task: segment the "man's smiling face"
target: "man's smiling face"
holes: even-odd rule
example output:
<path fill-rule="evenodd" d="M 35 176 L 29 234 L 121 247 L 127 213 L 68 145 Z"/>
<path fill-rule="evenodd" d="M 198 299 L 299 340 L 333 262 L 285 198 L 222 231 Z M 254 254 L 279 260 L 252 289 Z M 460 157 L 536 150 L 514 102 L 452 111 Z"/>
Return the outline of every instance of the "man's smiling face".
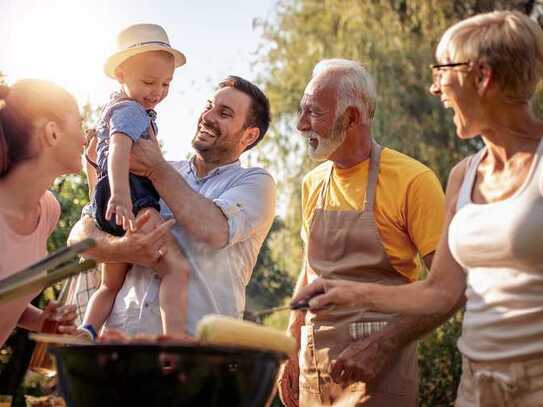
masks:
<path fill-rule="evenodd" d="M 216 157 L 220 157 L 232 155 L 237 159 L 245 147 L 239 143 L 246 129 L 246 121 L 250 108 L 251 101 L 249 96 L 242 92 L 232 87 L 225 87 L 218 90 L 215 94 L 212 99 L 208 100 L 206 106 L 199 119 L 195 136 L 192 141 L 193 148 L 205 158 L 211 156 Z"/>
<path fill-rule="evenodd" d="M 346 134 L 344 130 L 342 112 L 337 112 L 337 82 L 331 79 L 331 75 L 319 75 L 311 80 L 306 88 L 298 110 L 297 130 L 306 140 L 309 156 L 316 161 L 321 161 L 329 159 L 338 148 L 343 144 Z"/>

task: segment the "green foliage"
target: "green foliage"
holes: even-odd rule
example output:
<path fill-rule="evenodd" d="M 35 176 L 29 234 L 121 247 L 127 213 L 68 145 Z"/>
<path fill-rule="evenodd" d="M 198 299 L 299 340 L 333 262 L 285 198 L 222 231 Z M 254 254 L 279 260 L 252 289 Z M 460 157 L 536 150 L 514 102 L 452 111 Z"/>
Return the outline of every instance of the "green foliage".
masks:
<path fill-rule="evenodd" d="M 289 297 L 292 293 L 292 281 L 288 274 L 279 262 L 274 261 L 270 244 L 274 238 L 284 227 L 283 223 L 279 218 L 275 218 L 271 229 L 258 256 L 256 265 L 253 271 L 252 277 L 246 290 L 247 298 L 247 309 L 252 310 L 274 307 L 278 305 L 284 297 Z"/>
<path fill-rule="evenodd" d="M 430 335 L 419 342 L 418 349 L 418 355 L 421 380 L 419 391 L 419 407 L 449 406 L 453 406 L 461 373 L 462 365 L 462 361 L 461 356 L 457 349 L 456 343 L 461 331 L 461 325 L 463 316 L 463 312 L 459 311 L 448 321 L 436 330 Z"/>
<path fill-rule="evenodd" d="M 68 175 L 57 179 L 51 190 L 60 203 L 62 216 L 55 230 L 48 240 L 48 249 L 50 252 L 66 245 L 67 238 L 71 229 L 79 219 L 83 206 L 87 204 L 89 200 L 88 191 L 88 187 L 85 174 L 81 173 L 76 175 Z"/>

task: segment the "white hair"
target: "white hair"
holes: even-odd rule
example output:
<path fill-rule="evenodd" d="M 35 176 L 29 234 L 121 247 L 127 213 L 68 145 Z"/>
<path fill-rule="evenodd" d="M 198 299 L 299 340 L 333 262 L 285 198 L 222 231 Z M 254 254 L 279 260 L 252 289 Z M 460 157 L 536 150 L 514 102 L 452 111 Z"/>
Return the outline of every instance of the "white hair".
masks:
<path fill-rule="evenodd" d="M 374 80 L 365 67 L 361 64 L 355 61 L 344 59 L 327 59 L 321 61 L 315 65 L 312 76 L 315 77 L 322 74 L 338 74 L 338 84 L 337 93 L 338 99 L 336 109 L 336 118 L 346 110 L 350 106 L 356 107 L 365 117 L 366 121 L 371 121 L 374 117 L 376 105 L 376 88 Z"/>

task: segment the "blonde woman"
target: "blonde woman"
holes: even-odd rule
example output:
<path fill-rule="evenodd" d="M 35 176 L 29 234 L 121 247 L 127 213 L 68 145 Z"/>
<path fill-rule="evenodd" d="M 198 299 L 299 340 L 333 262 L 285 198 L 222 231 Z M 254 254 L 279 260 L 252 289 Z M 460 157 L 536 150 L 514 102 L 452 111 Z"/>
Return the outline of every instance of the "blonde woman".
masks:
<path fill-rule="evenodd" d="M 311 311 L 324 312 L 327 306 L 336 305 L 407 314 L 430 314 L 447 312 L 467 298 L 463 329 L 458 345 L 463 355 L 463 370 L 456 406 L 543 406 L 543 142 L 543 123 L 532 113 L 531 100 L 543 73 L 543 33 L 538 25 L 527 17 L 517 12 L 501 11 L 477 15 L 457 23 L 446 31 L 436 50 L 437 64 L 433 66 L 432 94 L 440 98 L 446 108 L 453 109 L 458 138 L 467 139 L 480 135 L 485 145 L 481 151 L 459 163 L 451 172 L 446 192 L 447 222 L 427 280 L 398 287 L 319 279 L 298 294 L 295 300 L 321 293 L 311 300 Z M 348 378 L 357 375 L 350 364 L 334 367 L 339 377 Z"/>
<path fill-rule="evenodd" d="M 60 215 L 60 205 L 48 190 L 57 176 L 79 171 L 84 140 L 81 129 L 81 117 L 75 99 L 62 88 L 49 82 L 38 80 L 22 80 L 10 87 L 0 85 L 0 280 L 28 266 L 46 255 L 46 241 L 56 226 Z M 0 306 L 0 347 L 16 325 L 34 331 L 40 331 L 47 320 L 59 321 L 57 333 L 75 333 L 75 310 L 73 306 L 60 307 L 54 303 L 49 303 L 44 312 L 29 304 L 37 292 Z"/>

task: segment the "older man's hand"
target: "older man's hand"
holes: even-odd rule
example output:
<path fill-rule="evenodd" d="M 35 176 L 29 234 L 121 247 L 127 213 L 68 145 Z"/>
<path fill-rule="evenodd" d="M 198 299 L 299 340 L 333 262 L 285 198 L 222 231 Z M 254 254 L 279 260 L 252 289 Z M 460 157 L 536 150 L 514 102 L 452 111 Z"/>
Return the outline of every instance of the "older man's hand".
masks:
<path fill-rule="evenodd" d="M 298 358 L 292 357 L 287 360 L 281 367 L 278 377 L 278 388 L 280 399 L 286 407 L 299 407 L 299 369 Z"/>
<path fill-rule="evenodd" d="M 378 332 L 370 336 L 352 343 L 342 352 L 336 361 L 332 365 L 331 376 L 334 381 L 339 384 L 345 385 L 356 382 L 371 383 L 378 375 L 397 350 L 388 337 Z"/>

